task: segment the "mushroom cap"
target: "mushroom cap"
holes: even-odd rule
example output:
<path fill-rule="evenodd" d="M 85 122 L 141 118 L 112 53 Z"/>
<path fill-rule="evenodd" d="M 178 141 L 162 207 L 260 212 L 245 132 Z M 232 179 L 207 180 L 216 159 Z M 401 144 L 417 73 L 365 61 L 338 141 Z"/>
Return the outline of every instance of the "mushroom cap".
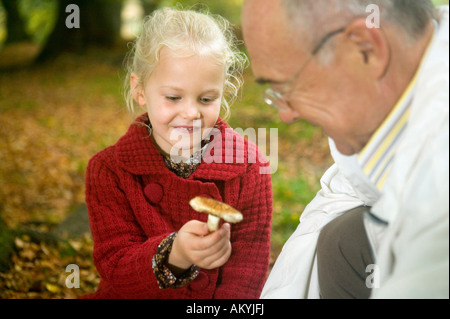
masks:
<path fill-rule="evenodd" d="M 189 203 L 192 208 L 198 212 L 207 213 L 221 218 L 227 222 L 233 223 L 237 223 L 242 221 L 243 217 L 242 213 L 230 206 L 224 203 L 211 198 L 198 196 L 192 199 L 191 199 Z"/>

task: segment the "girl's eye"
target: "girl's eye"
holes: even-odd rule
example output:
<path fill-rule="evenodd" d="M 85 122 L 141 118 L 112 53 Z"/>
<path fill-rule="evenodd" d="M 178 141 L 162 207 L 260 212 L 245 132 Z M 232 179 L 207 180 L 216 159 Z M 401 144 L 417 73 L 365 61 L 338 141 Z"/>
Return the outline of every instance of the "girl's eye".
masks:
<path fill-rule="evenodd" d="M 181 99 L 180 97 L 176 96 L 166 96 L 166 99 L 170 101 L 175 102 Z"/>
<path fill-rule="evenodd" d="M 208 104 L 213 102 L 218 98 L 208 98 L 204 97 L 206 98 L 200 98 L 200 102 L 204 104 Z"/>

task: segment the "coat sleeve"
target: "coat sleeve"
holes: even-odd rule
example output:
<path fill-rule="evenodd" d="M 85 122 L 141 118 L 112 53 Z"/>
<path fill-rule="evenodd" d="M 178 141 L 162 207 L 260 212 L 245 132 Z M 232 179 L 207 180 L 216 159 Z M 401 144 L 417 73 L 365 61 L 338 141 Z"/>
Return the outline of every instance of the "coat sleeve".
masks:
<path fill-rule="evenodd" d="M 215 291 L 214 298 L 253 299 L 259 298 L 260 293 L 267 277 L 269 263 L 272 214 L 272 197 L 271 178 L 269 174 L 260 174 L 260 164 L 254 164 L 240 180 L 240 191 L 237 209 L 243 213 L 244 218 L 242 222 L 232 226 L 231 231 L 232 254 L 227 263 L 220 269 L 221 273 L 221 280 Z"/>
<path fill-rule="evenodd" d="M 152 259 L 159 245 L 163 239 L 175 230 L 162 219 L 156 212 L 150 215 L 150 222 L 155 224 L 154 231 L 151 235 L 145 233 L 135 216 L 125 193 L 121 188 L 120 180 L 112 166 L 102 161 L 98 157 L 94 157 L 89 163 L 86 175 L 86 200 L 88 208 L 91 231 L 93 236 L 94 246 L 93 258 L 97 269 L 102 278 L 98 293 L 102 299 L 101 287 L 108 287 L 107 297 L 142 298 L 208 298 L 203 292 L 194 292 L 186 288 L 172 289 L 160 289 L 152 269 Z"/>
<path fill-rule="evenodd" d="M 365 204 L 354 191 L 350 183 L 339 170 L 335 163 L 326 172 L 321 179 L 321 188 L 314 198 L 306 207 L 301 216 L 298 227 L 285 244 L 272 269 L 261 295 L 261 299 L 285 299 L 296 298 L 303 299 L 310 298 L 314 299 L 320 298 L 316 268 L 316 247 L 319 234 L 322 228 L 332 220 L 349 210 Z"/>

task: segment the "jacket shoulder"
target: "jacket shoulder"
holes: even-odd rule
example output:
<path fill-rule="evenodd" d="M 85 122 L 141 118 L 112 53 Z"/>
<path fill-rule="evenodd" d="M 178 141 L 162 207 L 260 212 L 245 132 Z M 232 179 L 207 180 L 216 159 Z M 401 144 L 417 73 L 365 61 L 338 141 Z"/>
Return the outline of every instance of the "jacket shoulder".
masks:
<path fill-rule="evenodd" d="M 118 167 L 118 163 L 116 157 L 116 149 L 115 145 L 111 145 L 113 146 L 109 146 L 102 150 L 98 152 L 93 156 L 90 159 L 88 163 L 87 170 L 88 172 L 93 170 L 97 170 L 101 167 L 107 168 L 111 170 L 115 170 L 116 167 Z"/>

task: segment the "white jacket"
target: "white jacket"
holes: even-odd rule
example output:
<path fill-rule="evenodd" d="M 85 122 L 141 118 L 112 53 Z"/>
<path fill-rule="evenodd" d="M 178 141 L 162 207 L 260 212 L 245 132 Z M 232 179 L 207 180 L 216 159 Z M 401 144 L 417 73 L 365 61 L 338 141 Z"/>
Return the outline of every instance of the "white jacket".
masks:
<path fill-rule="evenodd" d="M 371 268 L 367 275 L 376 276 L 371 298 L 449 298 L 449 15 L 448 5 L 439 8 L 439 28 L 419 70 L 417 84 L 408 125 L 399 144 L 392 168 L 386 181 L 382 194 L 371 184 L 356 162 L 356 156 L 342 156 L 330 139 L 330 147 L 335 163 L 324 175 L 321 180 L 322 188 L 302 213 L 299 226 L 286 243 L 276 262 L 262 291 L 261 298 L 319 298 L 316 258 L 316 243 L 320 231 L 327 223 L 348 210 L 361 205 L 372 206 L 372 214 L 389 223 L 387 227 L 374 219 L 364 218 L 365 225 L 375 256 L 377 273 Z"/>

